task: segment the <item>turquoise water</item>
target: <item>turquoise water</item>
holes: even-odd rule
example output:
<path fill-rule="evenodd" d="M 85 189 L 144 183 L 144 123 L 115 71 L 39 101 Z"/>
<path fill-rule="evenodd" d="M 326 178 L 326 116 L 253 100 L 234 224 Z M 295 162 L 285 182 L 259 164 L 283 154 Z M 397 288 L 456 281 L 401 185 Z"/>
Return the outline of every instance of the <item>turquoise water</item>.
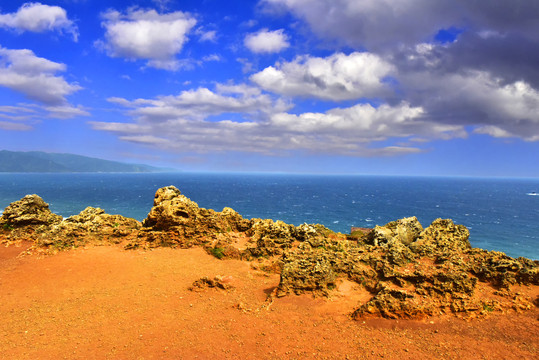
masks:
<path fill-rule="evenodd" d="M 88 206 L 100 207 L 112 214 L 118 214 L 143 220 L 152 206 L 154 193 L 159 187 L 174 185 L 202 207 L 211 208 L 219 211 L 226 206 L 232 207 L 246 218 L 258 217 L 284 221 L 298 225 L 302 223 L 321 223 L 336 231 L 348 233 L 351 226 L 374 227 L 402 217 L 416 216 L 425 227 L 436 218 L 449 218 L 468 227 L 471 234 L 470 240 L 473 246 L 493 250 L 503 251 L 509 255 L 539 259 L 539 196 L 530 195 L 539 192 L 539 179 L 433 178 L 413 177 L 278 175 L 232 174 L 155 173 L 151 174 L 0 174 L 0 210 L 27 194 L 36 193 L 49 203 L 52 211 L 65 217 L 76 214 Z"/>

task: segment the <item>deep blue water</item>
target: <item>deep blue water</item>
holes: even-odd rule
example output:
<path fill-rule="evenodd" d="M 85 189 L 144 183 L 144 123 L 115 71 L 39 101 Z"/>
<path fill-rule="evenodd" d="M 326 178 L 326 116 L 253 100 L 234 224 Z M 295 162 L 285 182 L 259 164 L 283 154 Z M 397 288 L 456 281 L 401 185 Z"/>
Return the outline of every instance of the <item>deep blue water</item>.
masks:
<path fill-rule="evenodd" d="M 433 178 L 409 177 L 341 176 L 232 174 L 154 173 L 150 174 L 0 174 L 0 210 L 27 194 L 37 193 L 48 203 L 52 211 L 65 217 L 78 213 L 87 206 L 101 207 L 111 214 L 118 214 L 143 220 L 152 206 L 154 193 L 159 187 L 174 185 L 201 206 L 219 211 L 226 206 L 231 207 L 247 218 L 269 218 L 299 225 L 304 222 L 323 224 L 336 231 L 349 233 L 351 226 L 374 227 L 406 216 L 416 216 L 425 228 L 436 218 L 449 218 L 468 227 L 471 234 L 470 241 L 474 247 L 502 251 L 513 257 L 522 256 L 539 260 L 539 196 L 528 195 L 534 192 L 539 193 L 539 179 Z"/>

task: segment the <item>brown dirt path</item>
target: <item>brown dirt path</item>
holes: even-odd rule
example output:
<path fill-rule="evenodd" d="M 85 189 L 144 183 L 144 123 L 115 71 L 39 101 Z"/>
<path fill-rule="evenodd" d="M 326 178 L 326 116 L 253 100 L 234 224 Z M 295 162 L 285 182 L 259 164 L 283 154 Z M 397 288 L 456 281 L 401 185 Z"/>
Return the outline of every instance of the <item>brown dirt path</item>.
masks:
<path fill-rule="evenodd" d="M 278 274 L 269 276 L 251 268 L 249 263 L 235 260 L 222 261 L 208 255 L 200 248 L 184 250 L 160 249 L 149 251 L 127 251 L 114 247 L 99 247 L 81 248 L 42 258 L 34 256 L 16 257 L 24 248 L 0 247 L 0 359 L 321 359 L 537 359 L 539 352 L 539 313 L 537 309 L 521 314 L 494 314 L 486 319 L 466 322 L 453 317 L 429 319 L 423 321 L 383 320 L 351 321 L 346 316 L 366 294 L 354 290 L 352 283 L 341 283 L 340 292 L 330 299 L 314 299 L 310 296 L 290 296 L 276 300 L 268 307 L 267 296 L 279 282 Z M 233 289 L 229 291 L 214 289 L 198 292 L 189 291 L 188 286 L 205 275 L 212 278 L 217 275 L 226 276 Z"/>

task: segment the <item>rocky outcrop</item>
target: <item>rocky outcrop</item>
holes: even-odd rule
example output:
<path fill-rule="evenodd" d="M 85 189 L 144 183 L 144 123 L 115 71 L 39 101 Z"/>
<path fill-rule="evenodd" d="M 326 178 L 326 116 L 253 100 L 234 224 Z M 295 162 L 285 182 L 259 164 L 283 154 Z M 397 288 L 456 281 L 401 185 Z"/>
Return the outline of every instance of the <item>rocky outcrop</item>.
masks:
<path fill-rule="evenodd" d="M 432 254 L 436 252 L 452 252 L 466 250 L 471 248 L 471 245 L 468 239 L 469 237 L 469 231 L 464 225 L 455 225 L 451 219 L 436 219 L 433 223 L 418 236 L 409 246 L 411 250 L 422 255 L 428 254 Z"/>
<path fill-rule="evenodd" d="M 4 210 L 0 219 L 0 226 L 14 228 L 28 226 L 51 225 L 62 221 L 62 217 L 51 212 L 47 203 L 40 197 L 34 194 L 35 195 L 27 195 L 20 200 L 13 202 Z"/>
<path fill-rule="evenodd" d="M 41 246 L 52 246 L 57 249 L 81 246 L 86 244 L 115 243 L 120 243 L 126 239 L 135 236 L 141 227 L 141 223 L 133 219 L 118 215 L 111 215 L 106 213 L 103 209 L 91 207 L 87 207 L 77 215 L 72 216 L 59 223 L 53 225 L 50 229 L 39 236 L 35 241 Z"/>
<path fill-rule="evenodd" d="M 522 257 L 515 259 L 508 256 L 503 253 L 494 251 L 488 251 L 480 249 L 473 249 L 468 252 L 471 259 L 468 264 L 468 270 L 480 280 L 492 283 L 496 287 L 505 289 L 509 288 L 513 285 L 520 284 L 539 284 L 539 266 L 537 266 L 538 261 L 534 261 Z"/>
<path fill-rule="evenodd" d="M 34 242 L 36 247 L 57 250 L 93 243 L 120 243 L 120 238 L 133 237 L 141 226 L 140 222 L 120 215 L 107 215 L 103 209 L 88 207 L 79 214 L 65 219 L 51 212 L 48 205 L 38 195 L 28 195 L 21 199 L 11 204 L 5 209 L 0 220 L 2 226 L 4 242 L 9 243 L 19 240 L 29 240 Z"/>
<path fill-rule="evenodd" d="M 205 234 L 212 234 L 216 232 L 245 231 L 250 228 L 251 223 L 232 209 L 225 207 L 222 212 L 217 212 L 211 209 L 200 208 L 197 203 L 184 196 L 177 188 L 170 186 L 157 190 L 154 201 L 154 205 L 143 223 L 144 227 L 157 231 L 180 230 L 184 232 L 185 236 L 197 236 Z"/>
<path fill-rule="evenodd" d="M 327 253 L 311 249 L 310 251 L 303 251 L 285 256 L 283 260 L 284 264 L 281 274 L 281 279 L 277 291 L 277 296 L 281 297 L 291 293 L 300 294 L 306 292 L 323 295 L 329 295 L 330 291 L 334 289 L 336 285 L 337 276 L 336 269 Z"/>
<path fill-rule="evenodd" d="M 251 227 L 251 222 L 245 219 L 231 208 L 224 208 L 222 212 L 217 212 L 211 209 L 200 208 L 197 203 L 184 196 L 178 189 L 172 186 L 168 186 L 157 190 L 154 200 L 154 204 L 147 217 L 143 222 L 143 231 L 140 235 L 138 241 L 133 242 L 132 247 L 143 246 L 172 246 L 187 247 L 195 245 L 202 245 L 212 243 L 216 240 L 219 234 L 246 231 Z"/>
<path fill-rule="evenodd" d="M 355 319 L 372 316 L 395 318 L 409 317 L 413 318 L 451 313 L 464 317 L 480 316 L 492 311 L 525 310 L 539 305 L 539 301 L 518 291 L 520 285 L 539 286 L 539 262 L 523 258 L 514 259 L 502 253 L 471 248 L 468 229 L 449 220 L 437 219 L 424 229 L 415 216 L 397 220 L 370 230 L 360 229 L 349 235 L 335 233 L 321 225 L 294 225 L 268 219 L 245 219 L 233 209 L 225 208 L 220 212 L 199 207 L 197 203 L 184 196 L 177 188 L 170 186 L 157 190 L 153 206 L 143 223 L 118 215 L 109 215 L 102 209 L 90 207 L 64 220 L 50 211 L 47 204 L 37 195 L 30 195 L 9 205 L 0 218 L 0 241 L 25 238 L 34 242 L 36 248 L 59 250 L 90 244 L 121 244 L 127 248 L 149 248 L 161 246 L 180 247 L 201 246 L 218 259 L 234 258 L 252 261 L 253 268 L 280 273 L 280 283 L 271 296 L 281 297 L 286 295 L 308 293 L 318 296 L 332 296 L 342 281 L 352 282 L 372 295 L 369 300 L 359 304 L 350 314 Z M 210 287 L 224 288 L 219 279 L 204 278 L 193 284 L 193 289 L 199 291 Z"/>
<path fill-rule="evenodd" d="M 353 240 L 334 237 L 330 242 L 326 237 L 324 243 L 318 247 L 307 246 L 307 241 L 284 255 L 280 283 L 275 295 L 297 294 L 307 292 L 324 296 L 330 294 L 342 278 L 354 282 L 372 293 L 372 298 L 352 312 L 352 317 L 356 319 L 371 316 L 381 316 L 389 318 L 413 318 L 452 313 L 465 317 L 483 315 L 493 310 L 524 309 L 533 307 L 534 299 L 520 296 L 510 288 L 514 285 L 539 285 L 539 262 L 522 258 L 514 259 L 497 252 L 472 249 L 468 240 L 469 232 L 463 225 L 456 225 L 450 220 L 437 219 L 424 230 L 416 218 L 407 218 L 376 227 L 368 234 Z"/>
<path fill-rule="evenodd" d="M 376 226 L 367 236 L 367 243 L 376 246 L 393 246 L 396 241 L 404 245 L 408 245 L 417 239 L 423 231 L 423 227 L 419 222 L 416 217 L 410 217 L 391 222 L 383 226 Z"/>
<path fill-rule="evenodd" d="M 154 200 L 154 204 L 147 217 L 143 222 L 143 226 L 138 238 L 131 243 L 128 247 L 154 247 L 158 246 L 187 247 L 198 245 L 206 247 L 210 253 L 220 258 L 227 257 L 251 259 L 265 257 L 278 257 L 305 240 L 323 236 L 324 231 L 331 231 L 320 225 L 310 225 L 304 224 L 298 227 L 279 221 L 274 221 L 270 219 L 245 219 L 233 209 L 226 207 L 220 212 L 199 207 L 197 203 L 182 195 L 180 191 L 172 185 L 157 190 Z"/>
<path fill-rule="evenodd" d="M 287 224 L 282 221 L 274 221 L 270 219 L 253 219 L 251 227 L 248 229 L 247 234 L 250 239 L 247 251 L 252 257 L 273 256 L 283 255 L 286 250 L 291 248 L 297 242 L 296 229 L 293 225 Z"/>
<path fill-rule="evenodd" d="M 101 208 L 88 207 L 77 215 L 72 216 L 66 219 L 62 224 L 67 228 L 78 228 L 84 233 L 96 233 L 105 230 L 111 230 L 111 232 L 119 236 L 126 235 L 128 234 L 124 230 L 134 229 L 138 229 L 141 227 L 141 223 L 133 219 L 118 215 L 112 215 L 108 214 Z"/>

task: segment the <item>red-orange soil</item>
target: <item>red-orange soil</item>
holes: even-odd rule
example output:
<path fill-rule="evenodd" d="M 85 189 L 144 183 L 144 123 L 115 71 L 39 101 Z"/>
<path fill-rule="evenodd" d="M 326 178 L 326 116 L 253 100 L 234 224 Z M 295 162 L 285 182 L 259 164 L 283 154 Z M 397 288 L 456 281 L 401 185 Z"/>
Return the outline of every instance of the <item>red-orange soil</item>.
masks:
<path fill-rule="evenodd" d="M 359 321 L 349 320 L 348 314 L 370 295 L 356 289 L 353 283 L 344 282 L 330 299 L 317 298 L 307 295 L 278 298 L 271 303 L 266 301 L 268 295 L 279 283 L 279 276 L 266 274 L 253 268 L 250 263 L 237 260 L 218 260 L 198 248 L 184 250 L 161 248 L 150 251 L 126 250 L 115 247 L 98 247 L 80 248 L 45 257 L 31 256 L 16 257 L 25 247 L 0 247 L 0 358 L 7 359 L 358 359 L 539 359 L 539 312 L 537 308 L 523 313 L 493 314 L 486 318 L 466 321 L 451 316 L 418 321 L 374 319 Z M 205 276 L 213 279 L 218 274 L 233 289 L 229 290 L 211 288 L 197 292 L 188 290 L 194 281 Z"/>

